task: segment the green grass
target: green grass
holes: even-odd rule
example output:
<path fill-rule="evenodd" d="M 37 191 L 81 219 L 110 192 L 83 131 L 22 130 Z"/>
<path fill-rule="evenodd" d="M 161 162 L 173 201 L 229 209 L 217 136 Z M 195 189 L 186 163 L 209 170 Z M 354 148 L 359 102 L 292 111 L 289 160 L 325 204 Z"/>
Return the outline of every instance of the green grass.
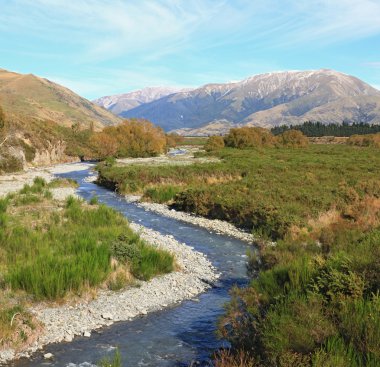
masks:
<path fill-rule="evenodd" d="M 110 358 L 111 357 L 106 357 L 101 360 L 98 365 L 100 367 L 121 367 L 122 365 L 122 361 L 120 353 L 118 349 L 117 349 L 113 356 Z"/>
<path fill-rule="evenodd" d="M 122 243 L 127 243 L 131 250 L 129 257 L 119 258 L 120 264 L 129 267 L 136 278 L 147 280 L 156 275 L 173 271 L 174 257 L 166 252 L 152 247 L 140 239 L 129 227 L 123 216 L 110 208 L 93 202 L 91 206 L 86 205 L 77 199 L 69 197 L 61 210 L 56 210 L 57 203 L 52 201 L 51 196 L 47 195 L 48 185 L 42 179 L 35 179 L 33 186 L 25 185 L 18 195 L 0 200 L 0 208 L 4 224 L 0 230 L 0 250 L 4 256 L 0 260 L 0 278 L 4 278 L 4 287 L 9 287 L 13 290 L 21 290 L 33 296 L 36 301 L 46 299 L 53 300 L 62 298 L 69 294 L 80 294 L 86 289 L 96 287 L 104 283 L 113 270 L 111 264 L 111 258 L 116 256 L 116 252 Z M 28 211 L 24 210 L 25 205 L 29 207 Z"/>
<path fill-rule="evenodd" d="M 341 145 L 312 145 L 305 149 L 271 148 L 252 150 L 224 149 L 216 155 L 224 161 L 220 163 L 197 164 L 189 166 L 138 166 L 114 167 L 100 166 L 100 183 L 117 189 L 125 193 L 142 193 L 146 199 L 159 202 L 171 201 L 174 208 L 208 217 L 230 221 L 236 225 L 275 239 L 284 237 L 292 226 L 307 227 L 309 220 L 330 209 L 335 206 L 343 207 L 349 199 L 353 189 L 360 198 L 370 191 L 380 193 L 380 187 L 378 173 L 380 169 L 380 155 L 377 148 L 360 148 Z"/>
<path fill-rule="evenodd" d="M 250 256 L 249 267 L 257 275 L 245 289 L 234 289 L 232 300 L 227 306 L 219 328 L 220 335 L 228 339 L 236 352 L 242 349 L 247 360 L 254 356 L 253 366 L 275 367 L 380 366 L 380 261 L 380 150 L 373 147 L 358 147 L 342 145 L 312 145 L 303 149 L 269 148 L 244 150 L 227 149 L 214 153 L 222 162 L 188 166 L 141 166 L 111 167 L 99 166 L 100 181 L 123 192 L 143 194 L 146 200 L 171 203 L 172 207 L 212 218 L 224 219 L 265 238 L 276 239 L 276 245 L 270 247 L 260 240 L 260 256 Z M 235 365 L 233 360 L 227 367 Z"/>

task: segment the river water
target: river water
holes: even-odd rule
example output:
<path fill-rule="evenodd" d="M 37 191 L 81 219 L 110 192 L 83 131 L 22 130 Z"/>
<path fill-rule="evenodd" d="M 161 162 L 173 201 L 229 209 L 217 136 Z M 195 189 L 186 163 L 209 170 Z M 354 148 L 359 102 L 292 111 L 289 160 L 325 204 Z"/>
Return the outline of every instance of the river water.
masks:
<path fill-rule="evenodd" d="M 17 367 L 36 366 L 58 366 L 73 367 L 78 366 L 87 367 L 92 366 L 106 355 L 112 356 L 116 347 L 120 350 L 124 366 L 132 367 L 143 366 L 159 367 L 164 366 L 210 366 L 210 354 L 220 347 L 228 346 L 227 341 L 219 340 L 215 335 L 217 320 L 223 312 L 223 306 L 229 299 L 229 291 L 233 285 L 245 285 L 248 280 L 246 273 L 246 256 L 249 246 L 245 242 L 222 235 L 211 233 L 208 230 L 154 213 L 127 202 L 123 197 L 109 190 L 85 181 L 86 177 L 92 175 L 91 170 L 68 172 L 57 176 L 75 179 L 79 183 L 78 194 L 87 200 L 96 195 L 100 202 L 112 207 L 125 215 L 129 220 L 165 234 L 171 234 L 177 241 L 185 243 L 205 254 L 222 275 L 215 287 L 195 299 L 125 322 L 120 322 L 92 333 L 92 338 L 76 337 L 73 342 L 55 344 L 45 347 L 43 353 L 53 352 L 54 360 L 44 361 L 42 353 L 36 353 L 31 359 L 14 362 L 11 366 Z"/>

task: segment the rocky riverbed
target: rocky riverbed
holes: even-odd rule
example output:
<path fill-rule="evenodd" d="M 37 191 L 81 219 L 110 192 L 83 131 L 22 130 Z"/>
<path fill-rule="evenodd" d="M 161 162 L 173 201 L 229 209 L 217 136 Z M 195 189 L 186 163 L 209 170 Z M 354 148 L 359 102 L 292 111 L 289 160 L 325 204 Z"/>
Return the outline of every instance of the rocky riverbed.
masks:
<path fill-rule="evenodd" d="M 153 211 L 162 215 L 178 220 L 196 225 L 207 229 L 211 232 L 227 235 L 241 240 L 249 243 L 253 243 L 254 239 L 253 235 L 238 228 L 231 224 L 227 222 L 215 219 L 209 219 L 191 214 L 171 209 L 166 205 L 162 204 L 146 202 L 139 202 L 140 196 L 127 196 L 126 199 L 131 202 L 136 202 L 139 206 L 144 208 L 144 209 Z"/>

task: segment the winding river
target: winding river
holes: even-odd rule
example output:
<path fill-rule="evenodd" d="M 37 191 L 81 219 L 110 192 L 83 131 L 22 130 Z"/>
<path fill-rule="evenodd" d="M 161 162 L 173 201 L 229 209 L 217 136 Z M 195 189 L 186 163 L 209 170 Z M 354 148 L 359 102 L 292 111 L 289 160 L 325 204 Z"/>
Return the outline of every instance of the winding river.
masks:
<path fill-rule="evenodd" d="M 243 285 L 247 283 L 246 268 L 246 254 L 248 246 L 245 242 L 222 235 L 211 233 L 205 229 L 151 212 L 126 201 L 123 197 L 109 190 L 85 181 L 86 177 L 92 175 L 91 170 L 67 172 L 58 176 L 75 179 L 79 183 L 78 194 L 86 200 L 97 194 L 100 202 L 107 204 L 122 213 L 130 220 L 165 234 L 169 234 L 179 241 L 187 244 L 205 254 L 222 275 L 215 287 L 195 299 L 125 322 L 120 322 L 92 333 L 91 338 L 76 337 L 73 342 L 54 344 L 44 348 L 44 353 L 50 352 L 54 354 L 54 361 L 44 361 L 42 354 L 37 353 L 30 360 L 20 360 L 10 365 L 16 367 L 33 366 L 62 366 L 73 367 L 77 366 L 88 367 L 92 366 L 107 354 L 111 354 L 117 346 L 122 356 L 123 366 L 135 367 L 140 366 L 210 366 L 210 354 L 217 349 L 228 344 L 224 341 L 218 340 L 215 335 L 217 319 L 223 312 L 223 306 L 229 299 L 229 291 L 234 284 Z"/>

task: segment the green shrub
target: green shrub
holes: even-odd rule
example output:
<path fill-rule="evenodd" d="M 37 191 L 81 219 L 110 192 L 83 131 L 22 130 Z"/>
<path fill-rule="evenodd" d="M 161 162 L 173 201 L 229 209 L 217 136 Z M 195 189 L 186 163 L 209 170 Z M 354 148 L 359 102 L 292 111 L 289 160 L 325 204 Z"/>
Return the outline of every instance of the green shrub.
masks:
<path fill-rule="evenodd" d="M 94 196 L 90 199 L 89 204 L 91 205 L 95 205 L 99 204 L 99 201 L 97 196 Z"/>
<path fill-rule="evenodd" d="M 169 202 L 174 199 L 176 195 L 180 192 L 180 188 L 176 186 L 168 185 L 164 185 L 166 186 L 160 186 L 146 189 L 143 198 L 146 199 L 159 203 L 165 203 Z"/>
<path fill-rule="evenodd" d="M 101 367 L 122 367 L 122 364 L 121 355 L 118 349 L 117 349 L 112 358 L 106 357 L 99 362 L 98 366 Z"/>
<path fill-rule="evenodd" d="M 148 280 L 157 275 L 172 272 L 174 269 L 174 257 L 166 251 L 158 249 L 146 244 L 145 242 L 141 241 L 137 235 L 133 236 L 120 235 L 117 241 L 113 242 L 112 249 L 113 256 L 121 262 L 129 264 L 132 274 L 137 278 L 143 280 Z"/>

